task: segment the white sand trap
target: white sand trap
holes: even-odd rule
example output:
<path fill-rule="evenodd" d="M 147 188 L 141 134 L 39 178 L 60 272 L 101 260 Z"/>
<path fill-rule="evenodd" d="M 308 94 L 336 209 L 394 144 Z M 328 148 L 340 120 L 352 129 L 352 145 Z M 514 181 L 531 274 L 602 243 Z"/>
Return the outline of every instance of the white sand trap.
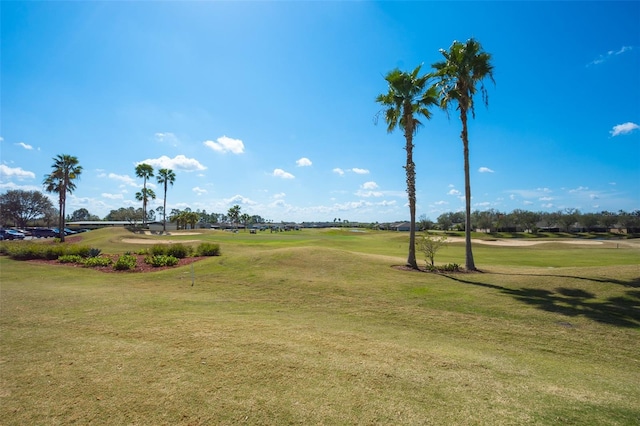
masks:
<path fill-rule="evenodd" d="M 121 241 L 125 243 L 136 244 L 168 244 L 187 243 L 191 243 L 200 242 L 200 240 L 177 240 L 155 239 L 131 238 L 126 238 Z"/>
<path fill-rule="evenodd" d="M 498 246 L 506 246 L 517 247 L 530 246 L 548 243 L 557 243 L 579 245 L 601 245 L 605 243 L 605 241 L 584 240 L 548 240 L 544 241 L 536 240 L 535 241 L 522 239 L 511 239 L 487 240 L 473 239 L 472 244 L 478 244 Z M 464 238 L 458 237 L 449 237 L 446 242 L 465 242 Z"/>

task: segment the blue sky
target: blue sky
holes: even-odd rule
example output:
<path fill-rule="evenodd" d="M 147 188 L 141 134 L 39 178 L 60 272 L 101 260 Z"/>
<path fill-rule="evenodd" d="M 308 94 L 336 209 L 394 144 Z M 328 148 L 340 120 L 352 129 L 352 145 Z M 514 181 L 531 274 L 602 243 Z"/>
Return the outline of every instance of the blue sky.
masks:
<path fill-rule="evenodd" d="M 15 189 L 43 191 L 42 182 L 57 154 L 75 155 L 84 169 L 75 192 L 68 198 L 67 213 L 83 207 L 102 218 L 111 210 L 141 204 L 134 199 L 142 184 L 133 171 L 139 162 L 174 169 L 177 181 L 167 194 L 167 207 L 225 213 L 236 203 L 247 213 L 275 221 L 331 221 L 336 218 L 352 221 L 381 222 L 408 219 L 402 132 L 387 133 L 385 122 L 373 123 L 380 106 L 373 99 L 387 90 L 383 76 L 395 67 L 408 71 L 422 63 L 425 72 L 455 40 L 477 39 L 493 57 L 495 86 L 489 82 L 489 108 L 478 99 L 475 120 L 469 120 L 472 209 L 554 211 L 570 208 L 591 212 L 640 209 L 640 2 L 161 2 L 1 2 L 0 192 Z M 435 220 L 443 212 L 464 210 L 464 174 L 458 115 L 435 110 L 416 135 L 414 155 L 417 168 L 417 213 Z M 162 206 L 162 188 L 152 186 L 158 196 L 151 207 Z"/>

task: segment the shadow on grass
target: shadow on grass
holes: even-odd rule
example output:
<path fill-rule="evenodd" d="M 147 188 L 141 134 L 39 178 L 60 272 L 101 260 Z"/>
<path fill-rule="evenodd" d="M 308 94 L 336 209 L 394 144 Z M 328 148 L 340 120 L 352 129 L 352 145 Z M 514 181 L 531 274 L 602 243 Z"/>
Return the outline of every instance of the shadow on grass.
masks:
<path fill-rule="evenodd" d="M 517 300 L 545 311 L 556 313 L 569 317 L 577 317 L 582 316 L 597 322 L 621 327 L 640 328 L 640 290 L 627 290 L 624 296 L 611 297 L 605 300 L 596 300 L 596 295 L 585 290 L 560 287 L 553 291 L 542 289 L 528 288 L 512 289 L 497 285 L 467 280 L 458 275 L 443 274 L 446 278 L 463 283 L 493 289 L 510 296 Z M 639 287 L 640 278 L 635 278 L 627 283 L 619 280 L 603 280 L 597 279 L 592 281 L 616 283 L 629 287 Z M 575 276 L 567 276 L 563 278 L 588 279 Z M 543 276 L 562 277 L 557 275 L 541 275 Z"/>

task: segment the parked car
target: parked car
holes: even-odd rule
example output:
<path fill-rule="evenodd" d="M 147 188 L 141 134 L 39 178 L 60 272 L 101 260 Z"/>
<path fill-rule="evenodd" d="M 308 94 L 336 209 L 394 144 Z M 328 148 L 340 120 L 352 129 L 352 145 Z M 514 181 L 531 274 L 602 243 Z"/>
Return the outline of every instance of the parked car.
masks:
<path fill-rule="evenodd" d="M 31 233 L 34 238 L 42 238 L 57 237 L 58 233 L 52 229 L 48 228 L 37 228 L 31 230 Z"/>
<path fill-rule="evenodd" d="M 2 235 L 3 239 L 10 240 L 21 240 L 25 238 L 24 234 L 18 231 L 11 229 L 1 229 L 0 231 L 0 235 Z"/>
<path fill-rule="evenodd" d="M 64 230 L 65 236 L 67 235 L 71 235 L 76 233 L 76 232 L 70 229 L 65 227 Z M 52 228 L 52 229 L 56 234 L 57 237 L 59 233 L 59 228 L 55 227 L 57 228 Z"/>

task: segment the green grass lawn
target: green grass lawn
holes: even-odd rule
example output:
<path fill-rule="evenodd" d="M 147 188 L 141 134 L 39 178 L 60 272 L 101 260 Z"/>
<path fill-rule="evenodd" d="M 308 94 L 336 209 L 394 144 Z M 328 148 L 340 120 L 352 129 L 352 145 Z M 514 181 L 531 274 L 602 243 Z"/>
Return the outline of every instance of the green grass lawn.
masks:
<path fill-rule="evenodd" d="M 631 245 L 571 245 L 558 242 L 524 247 L 473 246 L 477 265 L 483 273 L 442 275 L 393 269 L 406 261 L 408 234 L 330 230 L 304 230 L 277 234 L 209 231 L 196 235 L 143 237 L 155 241 L 169 239 L 195 245 L 194 240 L 220 243 L 222 256 L 204 259 L 190 266 L 149 273 L 105 273 L 88 269 L 27 263 L 0 257 L 0 425 L 99 424 L 197 425 L 230 424 L 352 424 L 517 425 L 521 424 L 632 425 L 640 424 L 640 249 Z M 140 237 L 120 229 L 87 232 L 82 242 L 112 254 L 138 250 L 143 246 L 124 241 Z M 464 245 L 455 242 L 437 254 L 436 263 L 464 263 Z"/>

